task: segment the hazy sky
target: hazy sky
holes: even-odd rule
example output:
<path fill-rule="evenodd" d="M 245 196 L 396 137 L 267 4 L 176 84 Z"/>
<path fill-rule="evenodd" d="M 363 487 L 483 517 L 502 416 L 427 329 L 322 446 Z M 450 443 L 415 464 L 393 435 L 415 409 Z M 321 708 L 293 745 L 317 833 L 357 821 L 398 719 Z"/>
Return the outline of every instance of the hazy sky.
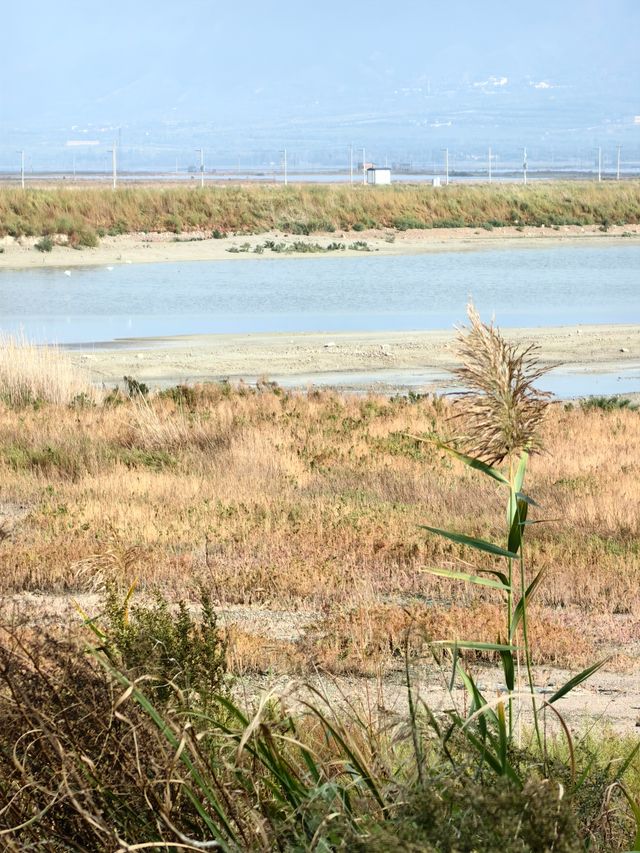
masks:
<path fill-rule="evenodd" d="M 308 97 L 341 98 L 341 108 L 358 109 L 362 93 L 384 87 L 460 83 L 494 75 L 585 82 L 617 77 L 617 86 L 628 86 L 630 95 L 639 82 L 640 0 L 536 0 L 529 2 L 480 2 L 476 0 L 368 2 L 327 0 L 321 3 L 209 2 L 202 0 L 106 0 L 102 2 L 34 0 L 24 3 L 4 1 L 0 15 L 2 42 L 0 57 L 0 122 L 4 125 L 104 121 L 129 122 L 142 115 L 163 118 L 172 108 L 183 118 L 197 111 L 200 118 L 233 120 L 264 99 L 279 101 L 283 113 Z"/>

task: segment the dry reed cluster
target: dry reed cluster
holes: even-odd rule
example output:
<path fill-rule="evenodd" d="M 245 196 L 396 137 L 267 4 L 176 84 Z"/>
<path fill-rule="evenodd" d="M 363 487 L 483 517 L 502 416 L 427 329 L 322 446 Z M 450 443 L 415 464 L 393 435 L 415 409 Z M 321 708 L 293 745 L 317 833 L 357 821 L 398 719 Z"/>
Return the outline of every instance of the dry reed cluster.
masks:
<path fill-rule="evenodd" d="M 88 401 L 96 397 L 88 378 L 80 369 L 76 368 L 57 346 L 39 346 L 30 342 L 22 335 L 15 336 L 0 334 L 0 397 L 10 406 L 18 407 L 38 402 L 47 402 L 60 405 L 67 405 L 79 395 L 84 395 Z"/>

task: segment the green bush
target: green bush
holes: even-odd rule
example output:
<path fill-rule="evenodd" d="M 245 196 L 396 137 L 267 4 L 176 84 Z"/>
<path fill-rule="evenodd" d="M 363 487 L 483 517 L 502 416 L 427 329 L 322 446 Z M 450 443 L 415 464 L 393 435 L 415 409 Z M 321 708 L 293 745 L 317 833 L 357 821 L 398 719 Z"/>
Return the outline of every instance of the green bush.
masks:
<path fill-rule="evenodd" d="M 455 853 L 478 851 L 499 851 L 503 853 L 580 853 L 585 849 L 580 839 L 570 802 L 556 783 L 531 779 L 522 788 L 504 779 L 484 779 L 478 782 L 470 774 L 434 781 L 435 786 L 414 794 L 409 802 L 391 820 L 373 825 L 364 839 L 355 839 L 349 849 L 363 853 Z"/>
<path fill-rule="evenodd" d="M 183 230 L 183 223 L 180 217 L 174 214 L 170 214 L 165 220 L 165 226 L 168 231 L 177 234 L 181 233 Z"/>
<path fill-rule="evenodd" d="M 147 468 L 156 471 L 161 471 L 175 466 L 177 462 L 176 458 L 166 451 L 158 450 L 154 451 L 135 448 L 124 448 L 120 453 L 120 459 L 125 466 L 132 469 L 139 468 Z"/>
<path fill-rule="evenodd" d="M 99 240 L 96 232 L 88 228 L 77 228 L 69 236 L 69 244 L 74 248 L 95 248 L 99 245 Z"/>
<path fill-rule="evenodd" d="M 133 588 L 123 597 L 113 583 L 107 589 L 103 618 L 99 625 L 104 635 L 105 647 L 111 660 L 134 678 L 143 675 L 151 678 L 151 693 L 156 701 L 176 700 L 181 704 L 206 708 L 218 702 L 219 695 L 226 695 L 226 646 L 220 634 L 210 597 L 203 589 L 200 594 L 200 620 L 194 619 L 184 601 L 180 601 L 175 612 L 159 592 L 152 605 L 130 604 Z"/>
<path fill-rule="evenodd" d="M 53 240 L 48 236 L 44 236 L 35 244 L 34 248 L 38 251 L 45 253 L 52 252 L 54 245 Z"/>
<path fill-rule="evenodd" d="M 590 397 L 580 401 L 580 408 L 585 411 L 598 410 L 608 412 L 623 409 L 633 410 L 634 411 L 638 409 L 638 405 L 633 403 L 630 399 L 612 395 L 614 396 L 600 396 Z"/>
<path fill-rule="evenodd" d="M 78 228 L 68 217 L 62 217 L 56 221 L 54 228 L 54 233 L 69 235 Z"/>
<path fill-rule="evenodd" d="M 411 229 L 424 229 L 429 226 L 424 221 L 414 216 L 408 215 L 403 215 L 394 219 L 392 223 L 394 228 L 400 231 L 405 231 Z"/>
<path fill-rule="evenodd" d="M 138 380 L 133 377 L 124 375 L 123 379 L 126 387 L 127 393 L 130 398 L 140 397 L 140 396 L 144 397 L 148 395 L 150 390 L 147 384 Z"/>

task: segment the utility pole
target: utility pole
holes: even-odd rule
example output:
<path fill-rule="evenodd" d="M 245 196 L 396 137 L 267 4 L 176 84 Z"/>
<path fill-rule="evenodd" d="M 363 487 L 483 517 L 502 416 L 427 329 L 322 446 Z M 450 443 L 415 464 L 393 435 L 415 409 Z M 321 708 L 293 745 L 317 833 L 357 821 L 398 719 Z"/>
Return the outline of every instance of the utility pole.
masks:
<path fill-rule="evenodd" d="M 525 147 L 523 150 L 523 181 L 526 186 L 527 183 L 527 171 L 528 167 L 527 158 L 527 150 Z"/>
<path fill-rule="evenodd" d="M 111 150 L 112 156 L 112 189 L 115 190 L 117 183 L 117 175 L 116 148 L 116 144 L 114 140 L 113 146 Z"/>
<path fill-rule="evenodd" d="M 353 185 L 353 145 L 351 145 L 350 148 L 349 164 L 349 168 L 350 184 Z"/>
<path fill-rule="evenodd" d="M 621 145 L 617 145 L 617 159 L 616 180 L 619 181 L 620 179 L 620 174 L 621 152 Z"/>
<path fill-rule="evenodd" d="M 363 146 L 362 151 L 362 157 L 363 179 L 363 184 L 367 185 L 366 184 L 366 174 L 365 153 L 365 149 Z"/>
<path fill-rule="evenodd" d="M 286 186 L 288 182 L 287 167 L 287 150 L 288 149 L 284 148 L 283 169 L 284 167 L 284 185 Z"/>
<path fill-rule="evenodd" d="M 20 153 L 21 157 L 21 187 L 24 191 L 25 187 L 25 175 L 24 173 L 25 153 L 23 149 Z"/>
<path fill-rule="evenodd" d="M 488 177 L 489 183 L 492 183 L 492 149 L 493 148 L 489 147 L 488 152 Z"/>
<path fill-rule="evenodd" d="M 449 149 L 445 147 L 444 151 L 445 155 L 445 185 L 449 186 Z"/>
<path fill-rule="evenodd" d="M 602 150 L 600 145 L 598 148 L 598 182 L 601 182 L 602 178 Z"/>
<path fill-rule="evenodd" d="M 204 189 L 204 153 L 203 148 L 194 149 L 200 154 L 200 187 Z"/>

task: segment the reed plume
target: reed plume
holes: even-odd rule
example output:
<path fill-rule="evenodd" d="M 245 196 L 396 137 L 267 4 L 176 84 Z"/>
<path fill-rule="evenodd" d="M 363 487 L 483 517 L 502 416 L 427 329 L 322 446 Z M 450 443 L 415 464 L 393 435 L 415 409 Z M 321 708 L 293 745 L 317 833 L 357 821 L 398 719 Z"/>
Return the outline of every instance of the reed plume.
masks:
<path fill-rule="evenodd" d="M 493 465 L 524 450 L 531 452 L 541 448 L 538 430 L 552 394 L 536 389 L 533 384 L 549 369 L 541 366 L 537 360 L 538 346 L 530 345 L 522 349 L 506 341 L 494 325 L 483 323 L 472 303 L 466 308 L 470 326 L 461 328 L 458 336 L 456 350 L 461 364 L 451 371 L 464 388 L 458 401 L 464 404 L 464 410 L 455 416 L 463 419 L 465 433 L 462 439 L 468 454 Z"/>

